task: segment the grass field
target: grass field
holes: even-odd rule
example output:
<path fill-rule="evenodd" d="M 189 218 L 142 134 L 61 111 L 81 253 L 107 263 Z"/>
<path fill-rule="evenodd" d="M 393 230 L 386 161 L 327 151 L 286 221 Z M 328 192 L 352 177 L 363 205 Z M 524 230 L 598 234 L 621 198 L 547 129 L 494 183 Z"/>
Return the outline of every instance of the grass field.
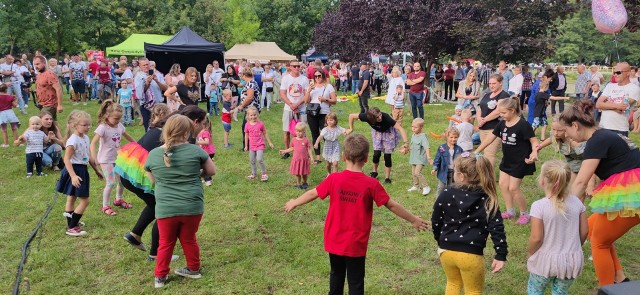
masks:
<path fill-rule="evenodd" d="M 277 149 L 266 151 L 265 161 L 271 178 L 265 183 L 244 180 L 250 169 L 247 154 L 239 151 L 240 137 L 240 123 L 234 123 L 231 141 L 236 145 L 231 149 L 222 149 L 222 127 L 218 118 L 213 116 L 217 171 L 213 186 L 205 188 L 205 212 L 198 236 L 201 249 L 203 278 L 199 280 L 182 279 L 172 275 L 162 294 L 322 294 L 328 291 L 329 262 L 327 253 L 323 251 L 323 228 L 328 202 L 317 200 L 287 215 L 283 211 L 284 202 L 301 194 L 300 190 L 292 188 L 295 180 L 288 173 L 289 161 L 280 159 L 276 150 L 282 147 L 281 117 L 282 105 L 278 104 L 261 116 Z M 147 253 L 132 248 L 121 237 L 133 227 L 144 203 L 128 191 L 124 197 L 135 206 L 129 210 L 120 209 L 117 216 L 108 216 L 100 212 L 101 194 L 104 183 L 93 177 L 91 184 L 91 203 L 83 218 L 88 235 L 80 238 L 69 237 L 64 234 L 66 222 L 62 215 L 65 198 L 60 196 L 42 231 L 34 241 L 23 275 L 21 290 L 26 294 L 153 294 L 153 264 L 145 260 Z M 367 264 L 366 286 L 367 294 L 443 294 L 446 280 L 438 259 L 432 233 L 417 233 L 411 226 L 382 207 L 375 210 Z M 0 195 L 5 203 L 0 208 L 0 229 L 0 290 L 8 291 L 12 286 L 19 260 L 21 247 L 54 196 L 54 186 L 59 173 L 48 171 L 46 177 L 25 178 L 24 148 L 12 147 L 0 150 Z M 504 270 L 496 274 L 487 273 L 485 294 L 525 294 L 528 275 L 526 268 L 528 226 L 517 226 L 508 220 L 506 227 L 509 246 L 508 261 Z M 413 213 L 429 220 L 435 196 L 433 192 L 425 198 L 421 194 L 405 192 L 411 184 L 409 157 L 394 153 L 393 183 L 385 186 L 390 195 Z M 629 278 L 640 279 L 640 257 L 636 254 L 640 233 L 636 227 L 617 243 L 618 252 Z M 591 248 L 588 243 L 584 245 L 586 267 L 571 289 L 571 294 L 596 294 L 597 283 L 592 264 L 588 259 Z M 453 112 L 453 105 L 425 105 L 426 131 L 441 132 L 447 125 L 445 117 Z M 535 185 L 535 177 L 526 177 L 522 188 L 530 204 L 543 195 Z M 342 126 L 347 126 L 346 114 L 359 111 L 356 103 L 346 102 L 335 105 Z M 310 186 L 317 185 L 326 175 L 323 164 L 312 167 Z M 560 159 L 561 155 L 548 148 L 541 153 L 541 161 L 552 159 Z M 364 123 L 357 123 L 355 130 L 370 139 L 370 128 Z M 490 242 L 485 253 L 488 271 L 494 252 Z M 99 106 L 92 101 L 88 107 L 78 106 L 95 116 Z M 142 135 L 142 126 L 127 129 L 136 139 Z M 429 138 L 433 153 L 442 140 Z M 65 118 L 73 107 L 65 102 L 65 111 L 60 117 Z M 185 266 L 182 258 L 172 264 L 172 269 Z M 387 110 L 382 101 L 372 101 L 371 105 Z M 429 175 L 428 182 L 434 189 L 437 179 Z M 150 244 L 150 230 L 144 234 L 144 243 Z M 31 104 L 28 115 L 35 115 L 37 110 Z M 20 116 L 25 129 L 28 116 Z M 409 120 L 405 118 L 404 128 L 409 131 Z M 369 173 L 371 166 L 367 163 L 364 170 Z M 182 256 L 182 250 L 177 246 L 176 253 Z M 638 135 L 633 134 L 633 139 L 638 143 Z"/>

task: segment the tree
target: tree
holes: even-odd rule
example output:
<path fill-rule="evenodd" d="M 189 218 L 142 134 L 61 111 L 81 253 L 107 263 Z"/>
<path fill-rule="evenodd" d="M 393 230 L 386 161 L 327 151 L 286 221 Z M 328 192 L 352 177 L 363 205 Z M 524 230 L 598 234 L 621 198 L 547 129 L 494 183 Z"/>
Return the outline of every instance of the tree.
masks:
<path fill-rule="evenodd" d="M 471 36 L 470 41 L 461 51 L 463 55 L 473 57 L 480 60 L 494 63 L 500 60 L 506 60 L 510 62 L 527 62 L 541 61 L 546 57 L 553 54 L 556 32 L 552 21 L 566 17 L 577 8 L 573 1 L 561 0 L 528 1 L 522 0 L 509 0 L 479 1 L 465 0 L 465 5 L 470 8 L 470 20 L 456 23 L 455 30 L 458 37 Z"/>
<path fill-rule="evenodd" d="M 223 37 L 223 40 L 227 49 L 238 43 L 249 43 L 255 41 L 260 33 L 260 21 L 256 13 L 254 1 L 232 0 L 227 0 L 224 4 L 225 12 L 223 18 L 223 23 L 225 30 Z"/>
<path fill-rule="evenodd" d="M 333 5 L 333 1 L 329 0 L 257 0 L 257 6 L 256 11 L 261 23 L 261 33 L 259 36 L 260 40 L 276 42 L 284 51 L 292 54 L 299 55 L 305 52 L 311 45 L 311 38 L 314 26 L 322 19 L 328 9 Z"/>

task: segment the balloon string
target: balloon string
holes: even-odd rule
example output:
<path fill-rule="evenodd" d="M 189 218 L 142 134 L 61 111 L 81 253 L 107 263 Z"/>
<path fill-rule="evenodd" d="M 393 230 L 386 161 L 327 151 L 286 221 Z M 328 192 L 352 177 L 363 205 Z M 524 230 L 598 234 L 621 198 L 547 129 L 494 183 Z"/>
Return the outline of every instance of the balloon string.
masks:
<path fill-rule="evenodd" d="M 616 51 L 618 62 L 620 62 L 619 50 L 617 36 L 619 35 L 615 34 L 614 35 L 614 41 L 616 49 Z"/>

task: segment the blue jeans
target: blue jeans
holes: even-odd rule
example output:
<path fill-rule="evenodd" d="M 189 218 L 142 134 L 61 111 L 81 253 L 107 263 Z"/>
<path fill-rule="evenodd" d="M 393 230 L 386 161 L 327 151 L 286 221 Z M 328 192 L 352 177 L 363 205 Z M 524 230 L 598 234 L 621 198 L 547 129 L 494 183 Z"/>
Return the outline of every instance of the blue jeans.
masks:
<path fill-rule="evenodd" d="M 123 121 L 125 125 L 132 124 L 133 122 L 133 110 L 132 106 L 128 106 L 124 107 Z"/>
<path fill-rule="evenodd" d="M 417 93 L 413 93 L 409 92 L 409 98 L 411 103 L 412 113 L 414 119 L 418 117 L 420 118 L 424 118 L 424 111 L 422 103 L 423 101 L 424 96 L 424 92 Z"/>
<path fill-rule="evenodd" d="M 215 111 L 215 115 L 218 116 L 219 109 L 218 108 L 218 102 L 211 102 L 210 100 L 209 105 L 209 115 L 213 114 L 214 110 Z"/>
<path fill-rule="evenodd" d="M 48 167 L 52 166 L 56 166 L 58 165 L 61 158 L 62 148 L 59 144 L 53 144 L 48 147 L 48 148 L 44 149 L 42 159 L 42 163 L 43 165 Z"/>
<path fill-rule="evenodd" d="M 24 114 L 25 102 L 22 97 L 22 91 L 21 82 L 12 82 L 12 84 L 8 85 L 8 94 L 16 96 L 19 106 L 20 111 Z"/>
<path fill-rule="evenodd" d="M 341 81 L 341 87 L 340 87 L 343 92 L 346 92 L 348 89 L 348 80 L 343 80 L 345 81 Z"/>
<path fill-rule="evenodd" d="M 358 80 L 352 80 L 352 91 L 354 95 L 359 89 L 359 84 L 358 86 L 359 82 Z"/>
<path fill-rule="evenodd" d="M 64 81 L 66 89 L 66 93 L 69 94 L 70 86 L 70 78 L 68 77 L 64 77 Z"/>
<path fill-rule="evenodd" d="M 93 80 L 91 84 L 92 86 L 91 99 L 97 99 L 98 97 L 98 82 L 97 80 Z"/>
<path fill-rule="evenodd" d="M 480 136 L 479 132 L 474 132 L 472 135 L 472 141 L 474 145 L 480 145 L 481 143 Z"/>

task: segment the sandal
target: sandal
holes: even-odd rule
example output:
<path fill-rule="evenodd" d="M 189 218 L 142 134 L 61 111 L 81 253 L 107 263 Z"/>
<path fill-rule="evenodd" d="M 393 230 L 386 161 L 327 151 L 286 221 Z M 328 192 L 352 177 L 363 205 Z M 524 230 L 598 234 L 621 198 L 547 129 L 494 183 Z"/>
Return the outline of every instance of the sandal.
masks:
<path fill-rule="evenodd" d="M 268 180 L 268 176 L 265 172 L 263 175 L 262 173 L 261 180 L 262 182 L 263 180 L 263 182 Z"/>
<path fill-rule="evenodd" d="M 255 179 L 256 175 L 255 177 L 255 174 L 251 174 L 245 177 L 250 180 Z"/>
<path fill-rule="evenodd" d="M 114 203 L 114 206 L 120 207 L 124 209 L 131 209 L 133 206 L 129 203 L 124 200 L 125 199 L 119 199 L 121 200 L 116 199 L 113 203 Z"/>
<path fill-rule="evenodd" d="M 111 207 L 109 206 L 103 206 L 101 210 L 104 213 L 110 216 L 114 216 L 117 215 L 117 212 L 113 211 Z"/>

